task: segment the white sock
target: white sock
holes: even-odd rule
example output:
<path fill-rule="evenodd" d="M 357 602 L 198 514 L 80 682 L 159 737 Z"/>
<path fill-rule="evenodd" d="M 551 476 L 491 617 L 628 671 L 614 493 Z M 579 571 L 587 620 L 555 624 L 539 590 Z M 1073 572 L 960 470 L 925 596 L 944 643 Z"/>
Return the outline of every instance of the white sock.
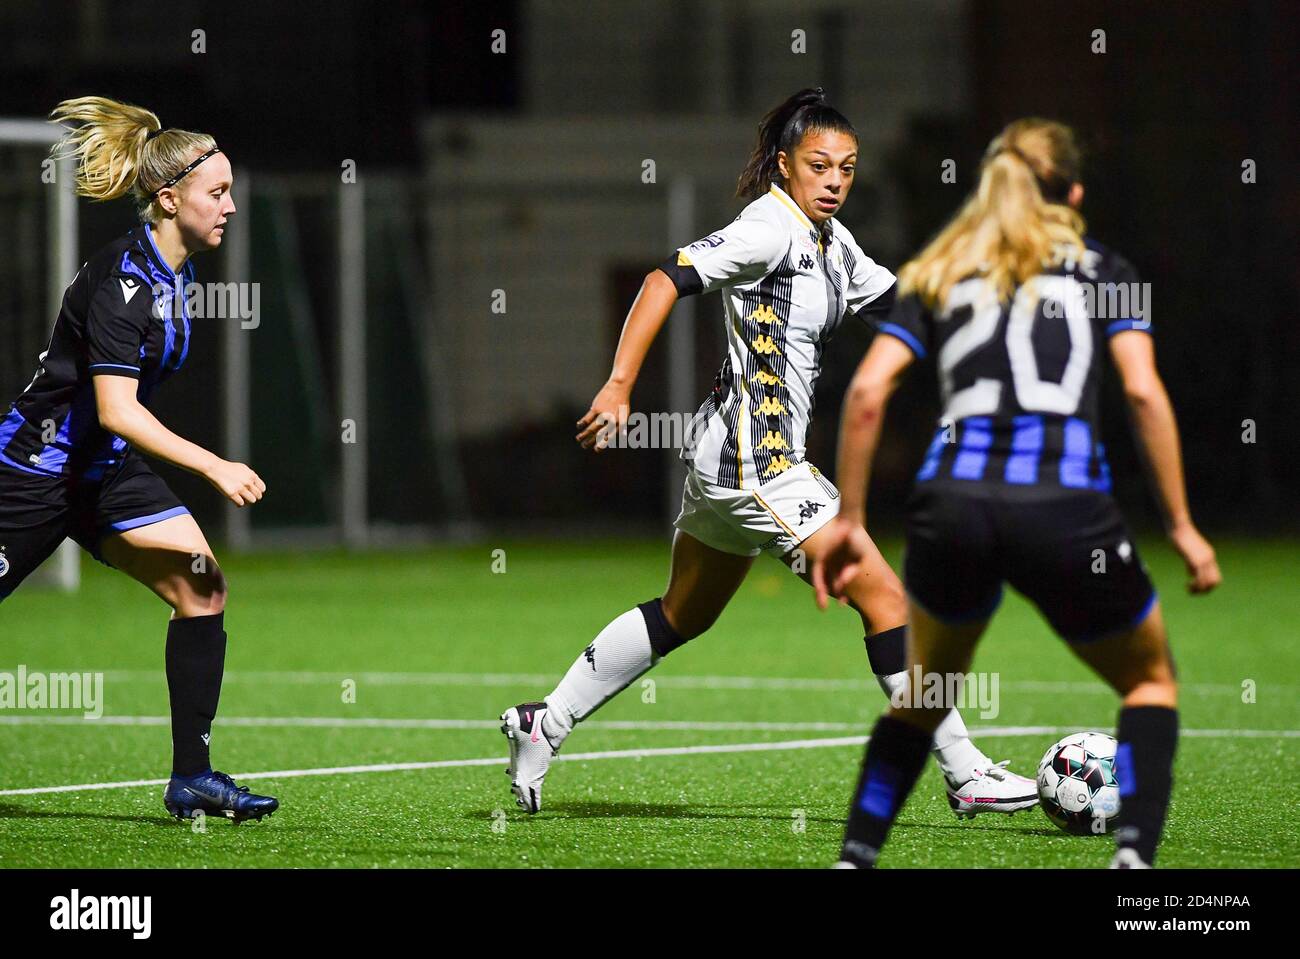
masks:
<path fill-rule="evenodd" d="M 954 707 L 948 713 L 935 731 L 932 752 L 948 783 L 957 788 L 972 779 L 972 771 L 975 767 L 989 765 L 991 761 L 972 741 L 959 711 Z"/>
<path fill-rule="evenodd" d="M 932 749 L 932 753 L 949 784 L 955 787 L 962 785 L 971 779 L 971 771 L 976 766 L 991 762 L 971 740 L 959 711 L 954 708 L 949 711 L 935 731 Z M 891 697 L 909 681 L 907 671 L 901 671 L 890 675 L 876 674 L 877 680 L 887 696 Z"/>
<path fill-rule="evenodd" d="M 614 619 L 579 656 L 552 693 L 545 698 L 547 710 L 542 720 L 543 732 L 556 750 L 576 725 L 650 669 L 659 659 L 652 649 L 644 616 L 639 608 L 635 608 Z"/>

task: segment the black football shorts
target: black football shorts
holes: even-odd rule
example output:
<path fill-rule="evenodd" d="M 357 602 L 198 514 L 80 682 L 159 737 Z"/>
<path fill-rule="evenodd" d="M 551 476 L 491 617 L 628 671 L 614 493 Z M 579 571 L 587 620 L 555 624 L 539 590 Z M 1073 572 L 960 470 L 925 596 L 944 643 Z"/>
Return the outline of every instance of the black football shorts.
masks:
<path fill-rule="evenodd" d="M 128 453 L 122 463 L 98 482 L 86 482 L 67 477 L 54 477 L 24 472 L 0 463 L 0 602 L 14 591 L 18 585 L 50 556 L 65 538 L 70 537 L 103 563 L 100 544 L 104 536 L 152 524 L 190 511 L 137 453 Z"/>
<path fill-rule="evenodd" d="M 1005 488 L 989 485 L 973 488 L 954 482 L 934 481 L 919 483 L 908 502 L 908 525 L 904 577 L 909 596 L 936 619 L 951 624 L 987 620 L 1000 602 L 1004 581 L 1033 602 L 1058 634 L 1072 643 L 1086 642 L 1131 629 L 1142 622 L 1155 602 L 1154 588 L 1115 502 L 1105 493 L 1083 490 Z"/>

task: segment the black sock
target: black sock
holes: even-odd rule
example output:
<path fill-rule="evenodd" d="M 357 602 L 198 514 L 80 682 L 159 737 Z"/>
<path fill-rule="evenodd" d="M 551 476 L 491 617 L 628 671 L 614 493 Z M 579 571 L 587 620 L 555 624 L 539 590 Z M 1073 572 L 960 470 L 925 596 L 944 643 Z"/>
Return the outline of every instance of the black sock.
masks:
<path fill-rule="evenodd" d="M 646 624 L 648 636 L 652 649 L 657 656 L 664 657 L 688 641 L 675 631 L 668 621 L 663 609 L 662 598 L 659 597 L 638 605 Z"/>
<path fill-rule="evenodd" d="M 172 620 L 169 625 L 166 649 L 166 671 L 171 709 L 173 752 L 173 775 L 192 776 L 210 769 L 209 744 L 212 722 L 217 711 L 224 670 L 226 635 L 223 629 L 224 612 L 212 615 Z"/>
<path fill-rule="evenodd" d="M 1122 708 L 1119 717 L 1115 771 L 1120 787 L 1121 802 L 1116 837 L 1118 848 L 1133 848 L 1145 863 L 1153 865 L 1164 822 L 1172 788 L 1172 765 L 1178 737 L 1178 715 L 1175 709 L 1157 706 Z"/>
<path fill-rule="evenodd" d="M 922 770 L 932 745 L 933 734 L 885 714 L 878 721 L 870 738 L 849 813 L 842 853 L 842 859 L 863 866 L 873 865 L 897 814 L 906 800 Z"/>
<path fill-rule="evenodd" d="M 873 673 L 879 676 L 890 676 L 906 670 L 906 639 L 907 629 L 906 625 L 901 625 L 888 630 L 864 637 L 870 665 Z"/>

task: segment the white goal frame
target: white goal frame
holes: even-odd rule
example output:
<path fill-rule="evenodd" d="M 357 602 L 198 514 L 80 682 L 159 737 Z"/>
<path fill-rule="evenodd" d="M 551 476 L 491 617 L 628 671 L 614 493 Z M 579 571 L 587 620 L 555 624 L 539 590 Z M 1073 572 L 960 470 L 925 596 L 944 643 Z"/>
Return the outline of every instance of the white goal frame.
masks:
<path fill-rule="evenodd" d="M 55 178 L 47 205 L 47 320 L 51 328 L 61 306 L 64 291 L 76 274 L 78 267 L 78 211 L 73 181 L 73 165 L 68 159 L 56 161 Z M 40 119 L 0 118 L 0 144 L 50 148 L 63 136 L 64 129 L 59 125 Z M 65 591 L 75 591 L 80 585 L 80 554 L 77 545 L 70 540 L 65 540 L 56 553 L 36 574 L 36 578 L 55 585 Z"/>

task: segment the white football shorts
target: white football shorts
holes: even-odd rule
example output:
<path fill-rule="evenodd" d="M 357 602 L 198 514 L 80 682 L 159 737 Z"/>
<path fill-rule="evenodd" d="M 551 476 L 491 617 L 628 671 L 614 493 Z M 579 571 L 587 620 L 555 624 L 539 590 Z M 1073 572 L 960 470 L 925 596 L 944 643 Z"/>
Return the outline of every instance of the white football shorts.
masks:
<path fill-rule="evenodd" d="M 757 489 L 733 489 L 715 485 L 704 480 L 693 470 L 689 470 L 684 486 L 682 510 L 674 526 L 718 551 L 745 556 L 756 556 L 763 553 L 779 558 L 788 553 L 838 514 L 839 493 L 835 486 L 810 463 L 802 462 Z"/>

